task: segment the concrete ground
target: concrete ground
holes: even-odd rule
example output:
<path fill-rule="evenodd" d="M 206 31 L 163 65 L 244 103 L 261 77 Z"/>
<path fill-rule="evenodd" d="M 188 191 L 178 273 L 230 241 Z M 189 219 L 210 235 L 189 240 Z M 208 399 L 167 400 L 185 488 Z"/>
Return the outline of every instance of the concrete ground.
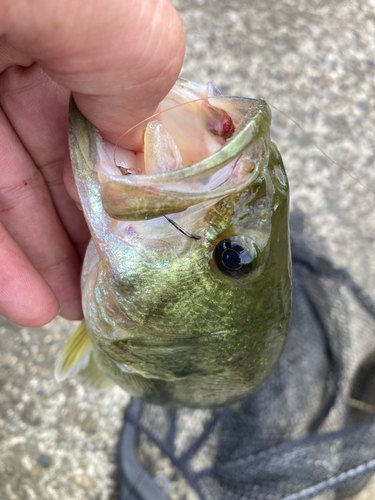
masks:
<path fill-rule="evenodd" d="M 372 0 L 335 1 L 329 0 L 281 0 L 274 2 L 267 0 L 173 0 L 183 20 L 187 36 L 187 52 L 182 77 L 202 83 L 212 80 L 226 95 L 261 96 L 298 121 L 319 146 L 355 176 L 375 191 L 375 6 Z M 53 377 L 53 362 L 74 328 L 74 324 L 58 318 L 44 328 L 35 329 L 21 328 L 0 318 L 0 500 L 39 500 L 82 499 L 104 500 L 116 498 L 115 447 L 128 396 L 116 387 L 104 394 L 94 393 L 72 380 L 57 385 Z M 292 210 L 304 212 L 302 233 L 339 266 L 347 267 L 357 282 L 375 299 L 375 194 L 367 191 L 319 153 L 296 126 L 274 110 L 273 138 L 282 153 L 290 181 Z M 373 482 L 371 487 L 357 498 L 369 500 L 375 497 L 375 486 Z"/>

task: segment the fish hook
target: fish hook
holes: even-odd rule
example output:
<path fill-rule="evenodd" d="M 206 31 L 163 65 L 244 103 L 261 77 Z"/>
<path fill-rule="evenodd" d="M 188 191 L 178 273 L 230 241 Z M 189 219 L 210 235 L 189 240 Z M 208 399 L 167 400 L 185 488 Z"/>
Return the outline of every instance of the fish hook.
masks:
<path fill-rule="evenodd" d="M 183 234 L 189 238 L 196 240 L 200 240 L 201 236 L 191 234 L 185 230 L 174 221 L 168 217 L 164 215 L 165 219 L 170 223 Z M 117 165 L 116 164 L 117 167 L 120 171 L 122 175 L 131 175 L 131 172 L 130 172 L 125 168 L 121 166 Z"/>

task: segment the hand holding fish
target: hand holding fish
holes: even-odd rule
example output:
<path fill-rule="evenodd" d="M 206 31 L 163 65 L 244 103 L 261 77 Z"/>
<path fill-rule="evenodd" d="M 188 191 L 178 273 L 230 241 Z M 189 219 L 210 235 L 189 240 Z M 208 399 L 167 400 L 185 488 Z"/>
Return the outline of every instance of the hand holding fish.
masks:
<path fill-rule="evenodd" d="M 58 312 L 66 318 L 77 319 L 82 316 L 80 285 L 81 260 L 90 236 L 83 217 L 74 202 L 79 202 L 66 152 L 68 103 L 70 90 L 80 110 L 100 131 L 107 140 L 114 142 L 130 127 L 152 113 L 173 85 L 181 68 L 185 45 L 182 25 L 176 12 L 168 0 L 86 1 L 76 2 L 72 0 L 23 2 L 19 0 L 4 0 L 0 8 L 0 105 L 1 174 L 0 189 L 0 261 L 2 265 L 0 280 L 0 313 L 16 323 L 29 326 L 38 326 L 50 321 Z M 121 145 L 133 150 L 141 146 L 141 131 L 125 135 Z M 65 188 L 63 180 L 64 162 L 65 166 Z"/>

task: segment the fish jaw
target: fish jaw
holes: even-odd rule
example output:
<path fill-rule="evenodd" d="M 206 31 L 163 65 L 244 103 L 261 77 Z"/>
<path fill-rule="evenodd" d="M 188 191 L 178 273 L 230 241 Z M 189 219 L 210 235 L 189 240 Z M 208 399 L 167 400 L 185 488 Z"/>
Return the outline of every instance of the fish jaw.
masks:
<path fill-rule="evenodd" d="M 114 165 L 112 156 L 113 148 L 104 142 L 96 129 L 86 123 L 72 100 L 70 112 L 71 129 L 70 136 L 75 149 L 79 143 L 83 145 L 82 155 L 87 159 L 86 173 L 93 169 L 100 173 L 101 201 L 105 211 L 114 220 L 145 220 L 183 211 L 193 205 L 229 194 L 246 185 L 252 177 L 248 164 L 254 164 L 252 156 L 255 145 L 268 135 L 271 118 L 270 110 L 265 101 L 261 100 L 230 97 L 214 94 L 210 86 L 189 85 L 180 81 L 166 98 L 164 108 L 169 109 L 174 103 L 185 105 L 161 115 L 163 123 L 175 137 L 184 162 L 189 164 L 176 170 L 148 175 L 121 175 L 121 171 Z M 225 116 L 230 118 L 234 132 L 232 137 L 225 141 L 226 132 L 215 121 L 225 124 Z M 199 117 L 188 130 L 193 136 L 190 143 L 181 131 L 189 122 L 189 116 L 194 118 Z M 221 185 L 215 185 L 216 180 L 228 165 L 229 178 Z M 158 151 L 154 146 L 154 155 L 165 159 L 164 151 Z M 192 156 L 185 151 L 189 148 L 197 152 Z M 204 101 L 189 103 L 191 98 L 202 99 Z M 134 170 L 134 162 L 130 162 L 129 172 Z M 222 118 L 211 118 L 214 113 Z M 79 169 L 84 170 L 84 161 Z M 173 118 L 182 114 L 182 118 Z M 190 161 L 199 160 L 190 165 Z"/>
<path fill-rule="evenodd" d="M 200 235 L 200 240 L 192 240 L 179 233 L 164 219 L 118 221 L 108 215 L 103 202 L 105 195 L 96 167 L 103 143 L 97 140 L 97 132 L 86 123 L 86 137 L 82 147 L 73 119 L 71 125 L 71 143 L 73 164 L 84 211 L 93 237 L 86 256 L 82 279 L 84 314 L 88 332 L 93 344 L 93 356 L 98 367 L 109 377 L 131 394 L 159 404 L 199 407 L 212 407 L 230 403 L 244 397 L 263 383 L 272 372 L 283 349 L 289 324 L 291 305 L 291 277 L 288 220 L 289 197 L 287 179 L 280 155 L 265 133 L 254 142 L 248 139 L 241 152 L 247 159 L 247 165 L 253 163 L 242 184 L 236 178 L 227 192 L 219 185 L 221 195 L 210 198 L 203 190 L 204 199 L 192 204 L 190 185 L 195 179 L 212 179 L 211 164 L 204 174 L 194 165 L 178 170 L 179 178 L 161 182 L 160 177 L 176 176 L 176 172 L 154 175 L 153 188 L 158 195 L 173 186 L 179 188 L 178 196 L 189 200 L 189 207 L 179 213 L 173 212 L 173 219 L 189 231 Z M 255 256 L 256 265 L 250 274 L 242 279 L 223 275 L 215 260 L 215 250 L 220 242 L 232 237 Z M 150 175 L 129 176 L 144 189 Z M 220 163 L 220 167 L 212 167 L 215 174 L 229 165 Z M 196 168 L 193 178 L 185 173 L 190 168 Z"/>

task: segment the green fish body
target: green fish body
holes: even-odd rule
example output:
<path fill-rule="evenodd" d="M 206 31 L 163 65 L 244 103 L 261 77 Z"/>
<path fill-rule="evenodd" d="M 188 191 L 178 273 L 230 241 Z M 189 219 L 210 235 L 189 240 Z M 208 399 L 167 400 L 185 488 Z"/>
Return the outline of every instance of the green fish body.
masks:
<path fill-rule="evenodd" d="M 144 155 L 140 158 L 128 151 L 116 152 L 117 167 L 112 160 L 113 147 L 102 140 L 99 133 L 81 114 L 72 100 L 70 112 L 70 153 L 81 202 L 92 236 L 85 259 L 82 277 L 82 291 L 85 322 L 68 343 L 57 363 L 56 372 L 58 380 L 79 373 L 98 387 L 103 387 L 110 379 L 135 397 L 159 404 L 194 407 L 214 407 L 233 403 L 258 388 L 274 370 L 285 344 L 291 314 L 291 268 L 288 221 L 289 199 L 288 183 L 281 156 L 269 137 L 271 114 L 265 101 L 224 96 L 211 84 L 203 86 L 180 79 L 161 105 L 163 109 L 200 98 L 198 102 L 185 105 L 163 114 L 146 128 Z M 188 233 L 200 239 L 190 238 L 167 221 L 165 214 Z"/>

